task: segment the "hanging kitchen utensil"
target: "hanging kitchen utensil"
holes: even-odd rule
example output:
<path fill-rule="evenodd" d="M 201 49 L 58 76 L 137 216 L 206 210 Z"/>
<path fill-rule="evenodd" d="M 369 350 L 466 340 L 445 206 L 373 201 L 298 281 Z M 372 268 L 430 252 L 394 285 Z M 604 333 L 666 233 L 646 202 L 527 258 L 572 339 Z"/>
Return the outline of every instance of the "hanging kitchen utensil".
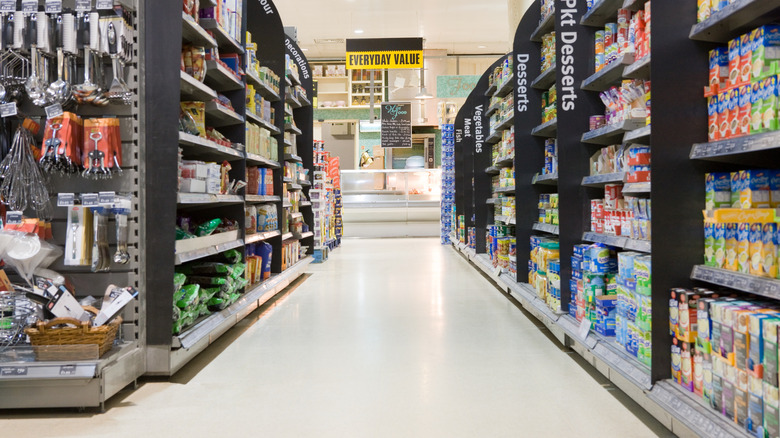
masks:
<path fill-rule="evenodd" d="M 33 157 L 31 146 L 35 145 L 35 140 L 32 133 L 25 127 L 29 122 L 25 121 L 16 131 L 13 144 L 9 153 L 0 164 L 0 177 L 2 181 L 0 185 L 0 193 L 11 210 L 23 211 L 30 207 L 44 214 L 48 211 L 49 203 L 49 193 L 46 187 L 46 181 L 37 161 Z"/>
<path fill-rule="evenodd" d="M 50 84 L 46 92 L 50 102 L 62 105 L 63 107 L 67 105 L 72 97 L 70 84 L 64 78 L 65 61 L 64 44 L 64 29 L 61 14 L 57 17 L 55 33 L 56 31 L 57 71 L 57 80 Z"/>
<path fill-rule="evenodd" d="M 32 66 L 31 73 L 26 82 L 25 89 L 31 101 L 38 106 L 46 106 L 46 89 L 41 79 L 39 67 L 40 59 L 37 46 L 37 24 L 38 18 L 37 14 L 32 14 L 25 18 L 27 25 L 25 35 L 30 47 L 30 53 Z"/>
<path fill-rule="evenodd" d="M 112 60 L 113 78 L 111 85 L 106 95 L 111 103 L 129 105 L 133 94 L 125 82 L 124 78 L 124 68 L 121 67 L 118 53 L 118 36 L 117 31 L 113 22 L 108 24 L 107 35 L 109 46 L 109 52 Z"/>
<path fill-rule="evenodd" d="M 110 171 L 106 167 L 106 160 L 105 153 L 100 148 L 100 142 L 103 138 L 102 132 L 98 131 L 89 133 L 89 140 L 95 145 L 87 155 L 85 169 L 82 174 L 85 177 L 93 179 L 99 179 L 108 175 Z"/>
<path fill-rule="evenodd" d="M 92 257 L 93 255 L 91 271 L 96 272 L 104 272 L 109 271 L 111 262 L 110 251 L 108 239 L 108 217 L 102 208 L 94 211 L 94 234 Z"/>
<path fill-rule="evenodd" d="M 51 136 L 47 139 L 44 140 L 41 156 L 39 162 L 44 171 L 50 172 L 57 166 L 57 154 L 62 142 L 58 137 L 58 133 L 62 128 L 62 123 L 56 123 L 51 125 Z"/>
<path fill-rule="evenodd" d="M 118 264 L 127 264 L 130 259 L 130 255 L 128 249 L 129 225 L 128 218 L 128 214 L 120 210 L 115 216 L 116 224 L 117 252 L 114 255 L 114 262 Z"/>
<path fill-rule="evenodd" d="M 74 95 L 79 104 L 89 104 L 99 106 L 107 105 L 109 102 L 107 98 L 103 97 L 103 92 L 95 82 L 95 74 L 92 66 L 96 64 L 95 58 L 95 54 L 92 47 L 93 31 L 97 31 L 99 27 L 92 24 L 90 14 L 85 14 L 78 19 L 79 24 L 80 22 L 77 42 L 79 50 L 83 50 L 85 63 L 84 74 L 84 82 L 74 87 Z M 99 35 L 95 39 L 99 42 Z"/>

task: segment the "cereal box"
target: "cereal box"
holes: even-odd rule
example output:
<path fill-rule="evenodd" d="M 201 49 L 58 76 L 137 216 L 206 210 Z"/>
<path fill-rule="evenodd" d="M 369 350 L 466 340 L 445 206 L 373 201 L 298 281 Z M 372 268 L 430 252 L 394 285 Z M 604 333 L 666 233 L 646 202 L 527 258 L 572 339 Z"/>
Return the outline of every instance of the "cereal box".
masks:
<path fill-rule="evenodd" d="M 768 76 L 778 74 L 778 61 L 780 58 L 780 26 L 776 25 L 766 25 L 758 28 L 753 31 L 752 49 L 752 80 L 754 81 L 766 78 Z"/>
<path fill-rule="evenodd" d="M 762 131 L 773 131 L 778 129 L 778 99 L 777 76 L 770 76 L 762 81 Z"/>
<path fill-rule="evenodd" d="M 704 265 L 715 267 L 714 246 L 714 238 L 715 224 L 711 223 L 704 223 Z"/>
<path fill-rule="evenodd" d="M 752 73 L 752 56 L 753 44 L 752 44 L 754 32 L 743 34 L 740 38 L 740 69 L 739 86 L 750 85 Z"/>
<path fill-rule="evenodd" d="M 776 260 L 778 243 L 777 238 L 777 223 L 767 223 L 763 225 L 763 234 L 761 250 L 762 268 L 762 276 L 770 278 L 776 278 L 778 274 L 777 258 Z"/>
<path fill-rule="evenodd" d="M 761 82 L 756 80 L 752 85 L 750 100 L 750 132 L 754 134 L 762 132 L 763 124 L 762 125 L 763 94 L 761 88 Z"/>
<path fill-rule="evenodd" d="M 740 178 L 740 172 L 731 172 L 730 176 L 731 178 L 730 186 L 731 192 L 731 208 L 741 208 L 741 199 L 740 199 L 742 188 L 742 181 Z"/>
<path fill-rule="evenodd" d="M 729 138 L 730 129 L 729 128 L 729 94 L 728 90 L 723 92 L 719 93 L 717 111 L 718 115 L 717 119 L 718 127 L 718 139 L 725 139 Z"/>
<path fill-rule="evenodd" d="M 770 170 L 769 173 L 770 197 L 770 204 L 771 208 L 780 208 L 780 170 Z"/>
<path fill-rule="evenodd" d="M 720 223 L 716 223 L 713 234 L 713 250 L 714 258 L 713 265 L 714 267 L 723 268 L 726 260 L 726 224 Z"/>
<path fill-rule="evenodd" d="M 752 87 L 749 83 L 739 88 L 738 107 L 738 135 L 742 136 L 751 134 L 752 116 L 752 108 L 751 104 L 752 96 Z"/>
<path fill-rule="evenodd" d="M 763 425 L 765 433 L 765 436 L 775 437 L 780 435 L 780 392 L 777 386 L 773 386 L 765 381 L 763 383 L 763 406 L 764 410 L 763 414 Z"/>
<path fill-rule="evenodd" d="M 710 92 L 714 93 L 718 93 L 721 87 L 725 87 L 726 86 L 729 74 L 729 64 L 728 47 L 719 47 L 709 52 L 710 57 L 709 68 L 710 66 L 709 77 L 709 82 Z"/>
<path fill-rule="evenodd" d="M 715 173 L 709 173 L 705 174 L 705 205 L 707 210 L 712 210 L 718 208 L 728 208 L 731 204 L 731 177 L 729 173 L 723 172 L 719 172 Z"/>
<path fill-rule="evenodd" d="M 739 126 L 740 116 L 738 104 L 739 104 L 740 88 L 733 88 L 728 94 L 727 106 L 729 114 L 728 119 L 729 127 L 728 138 L 733 138 L 739 136 L 740 134 Z"/>
<path fill-rule="evenodd" d="M 745 170 L 740 172 L 740 200 L 741 208 L 745 209 L 758 208 L 770 208 L 770 170 Z"/>
<path fill-rule="evenodd" d="M 740 74 L 740 65 L 741 59 L 740 48 L 741 38 L 736 38 L 728 42 L 729 76 L 729 87 L 735 87 L 739 86 Z"/>

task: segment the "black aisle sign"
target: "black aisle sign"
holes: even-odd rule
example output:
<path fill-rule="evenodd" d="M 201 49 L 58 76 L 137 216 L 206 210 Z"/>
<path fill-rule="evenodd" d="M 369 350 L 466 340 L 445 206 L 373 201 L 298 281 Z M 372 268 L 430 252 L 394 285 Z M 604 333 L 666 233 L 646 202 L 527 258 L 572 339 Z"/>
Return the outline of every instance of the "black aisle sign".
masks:
<path fill-rule="evenodd" d="M 381 146 L 387 148 L 412 148 L 412 118 L 411 103 L 406 103 L 383 103 L 381 106 Z"/>

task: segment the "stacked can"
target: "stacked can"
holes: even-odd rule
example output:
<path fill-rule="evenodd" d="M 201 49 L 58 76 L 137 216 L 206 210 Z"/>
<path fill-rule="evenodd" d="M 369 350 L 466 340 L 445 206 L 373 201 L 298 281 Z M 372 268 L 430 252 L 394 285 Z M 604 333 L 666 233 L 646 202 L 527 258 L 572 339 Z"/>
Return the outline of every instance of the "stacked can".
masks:
<path fill-rule="evenodd" d="M 455 197 L 454 134 L 454 125 L 451 124 L 441 125 L 442 137 L 442 180 L 441 213 L 441 244 L 448 244 L 450 241 L 450 235 L 453 230 L 453 216 Z"/>
<path fill-rule="evenodd" d="M 558 172 L 557 144 L 557 139 L 547 139 L 545 142 L 545 165 L 544 169 L 543 174 L 554 174 Z"/>
<path fill-rule="evenodd" d="M 542 49 L 541 53 L 542 57 L 541 67 L 541 71 L 545 71 L 555 65 L 556 59 L 556 36 L 554 31 L 550 33 L 546 34 L 542 37 Z"/>
<path fill-rule="evenodd" d="M 595 72 L 598 72 L 605 67 L 605 31 L 600 30 L 595 33 Z"/>
<path fill-rule="evenodd" d="M 616 61 L 619 55 L 619 47 L 617 42 L 618 32 L 618 23 L 607 23 L 605 26 L 605 36 L 604 40 L 605 50 L 605 64 L 608 65 Z"/>
<path fill-rule="evenodd" d="M 630 10 L 624 9 L 618 9 L 618 15 L 617 26 L 618 28 L 616 40 L 619 54 L 625 53 L 629 47 L 629 28 L 632 14 Z"/>

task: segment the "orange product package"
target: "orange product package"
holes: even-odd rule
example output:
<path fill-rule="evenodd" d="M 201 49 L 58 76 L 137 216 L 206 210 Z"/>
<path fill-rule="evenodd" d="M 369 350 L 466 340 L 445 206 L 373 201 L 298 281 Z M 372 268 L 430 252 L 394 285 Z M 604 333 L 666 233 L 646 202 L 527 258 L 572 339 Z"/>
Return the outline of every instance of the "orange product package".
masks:
<path fill-rule="evenodd" d="M 90 169 L 98 168 L 108 170 L 122 167 L 122 149 L 120 127 L 120 123 L 119 119 L 113 118 L 96 118 L 84 120 L 84 132 L 83 136 L 84 144 L 82 156 L 82 161 L 85 168 Z"/>

